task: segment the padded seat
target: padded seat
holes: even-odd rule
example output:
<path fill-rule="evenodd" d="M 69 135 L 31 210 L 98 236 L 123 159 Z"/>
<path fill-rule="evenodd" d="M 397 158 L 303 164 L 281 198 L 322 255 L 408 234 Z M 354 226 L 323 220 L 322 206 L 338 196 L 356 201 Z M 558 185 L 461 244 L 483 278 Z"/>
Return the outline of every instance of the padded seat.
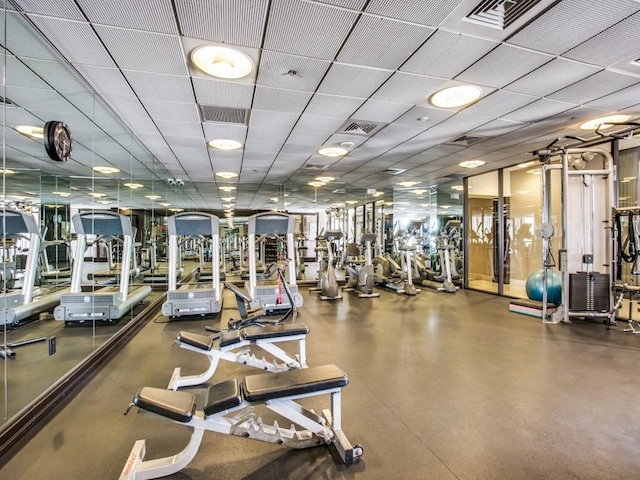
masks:
<path fill-rule="evenodd" d="M 304 369 L 246 376 L 242 384 L 242 389 L 245 399 L 250 402 L 274 399 L 279 398 L 316 392 L 330 389 L 343 387 L 348 384 L 348 378 L 345 372 L 335 365 L 324 365 Z"/>
<path fill-rule="evenodd" d="M 274 325 L 262 327 L 258 326 L 251 326 L 241 330 L 243 338 L 249 341 L 290 336 L 309 334 L 309 329 L 306 324 L 300 323 L 292 323 L 294 324 Z"/>
<path fill-rule="evenodd" d="M 140 408 L 176 421 L 186 423 L 190 421 L 195 411 L 196 405 L 195 398 L 193 394 L 186 392 L 177 392 L 169 390 L 151 387 L 142 387 L 138 392 L 134 398 L 133 403 Z"/>
<path fill-rule="evenodd" d="M 523 307 L 536 308 L 542 309 L 543 304 L 541 301 L 526 299 L 510 299 L 510 305 L 514 305 Z M 547 308 L 556 308 L 556 305 L 550 302 L 547 302 Z"/>
<path fill-rule="evenodd" d="M 205 416 L 209 416 L 234 407 L 239 406 L 242 402 L 242 398 L 239 385 L 238 380 L 234 378 L 209 387 L 206 394 L 204 410 Z"/>
<path fill-rule="evenodd" d="M 178 341 L 202 350 L 206 351 L 210 351 L 212 348 L 214 339 L 208 336 L 184 331 L 181 331 L 177 336 Z"/>
<path fill-rule="evenodd" d="M 225 331 L 221 333 L 219 346 L 222 348 L 230 346 L 242 342 L 241 331 L 239 330 L 228 330 L 230 331 Z"/>

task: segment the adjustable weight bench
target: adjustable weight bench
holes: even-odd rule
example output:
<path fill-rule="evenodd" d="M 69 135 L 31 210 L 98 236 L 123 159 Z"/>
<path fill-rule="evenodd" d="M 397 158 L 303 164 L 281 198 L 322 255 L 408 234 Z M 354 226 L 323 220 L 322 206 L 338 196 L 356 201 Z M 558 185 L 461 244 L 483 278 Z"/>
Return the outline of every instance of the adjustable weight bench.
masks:
<path fill-rule="evenodd" d="M 233 379 L 209 387 L 202 411 L 197 410 L 194 394 L 149 387 L 144 387 L 139 390 L 125 414 L 134 406 L 193 429 L 189 443 L 181 452 L 173 456 L 147 461 L 143 461 L 146 451 L 145 440 L 137 440 L 121 473 L 120 480 L 137 480 L 158 478 L 176 473 L 185 467 L 197 453 L 205 430 L 283 445 L 293 448 L 301 449 L 322 445 L 333 445 L 345 464 L 350 464 L 364 453 L 363 447 L 358 445 L 352 446 L 342 431 L 341 418 L 341 391 L 348 383 L 348 376 L 334 364 L 272 374 L 260 374 L 246 377 L 241 381 Z M 331 395 L 330 409 L 324 409 L 321 416 L 295 402 L 299 399 L 320 395 Z M 290 428 L 281 428 L 277 422 L 268 425 L 254 415 L 254 407 L 257 403 L 292 422 Z"/>
<path fill-rule="evenodd" d="M 294 323 L 283 325 L 253 326 L 237 330 L 222 331 L 218 336 L 207 336 L 183 331 L 178 334 L 174 344 L 178 343 L 180 347 L 198 353 L 206 355 L 209 360 L 210 364 L 207 370 L 200 374 L 187 376 L 182 376 L 180 367 L 175 368 L 167 389 L 176 390 L 182 387 L 199 385 L 208 381 L 214 374 L 220 359 L 242 364 L 272 372 L 280 372 L 307 367 L 306 358 L 306 336 L 309 331 L 307 325 Z M 298 341 L 298 353 L 293 355 L 280 348 L 276 343 Z M 284 363 L 274 360 L 270 362 L 263 357 L 259 359 L 251 350 L 252 346 L 258 347 Z"/>
<path fill-rule="evenodd" d="M 250 305 L 253 299 L 246 291 L 238 287 L 234 284 L 230 282 L 225 282 L 223 286 L 233 292 L 236 298 L 237 306 L 241 319 L 230 319 L 228 324 L 229 330 L 243 328 L 247 326 L 260 324 L 260 319 L 266 316 L 266 311 L 264 308 L 260 307 L 251 308 Z"/>

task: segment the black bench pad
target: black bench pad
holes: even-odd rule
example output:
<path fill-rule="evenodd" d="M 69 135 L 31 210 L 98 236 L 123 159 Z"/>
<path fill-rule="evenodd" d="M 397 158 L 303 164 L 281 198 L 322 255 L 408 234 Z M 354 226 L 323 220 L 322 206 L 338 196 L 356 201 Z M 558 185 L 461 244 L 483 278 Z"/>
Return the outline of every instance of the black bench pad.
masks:
<path fill-rule="evenodd" d="M 209 416 L 234 407 L 239 406 L 242 402 L 242 398 L 238 382 L 236 378 L 211 386 L 207 391 L 204 409 L 205 416 Z"/>
<path fill-rule="evenodd" d="M 510 304 L 518 306 L 533 308 L 537 308 L 542 309 L 543 303 L 539 301 L 527 299 L 511 299 Z M 556 308 L 556 305 L 550 302 L 547 302 L 547 308 Z"/>
<path fill-rule="evenodd" d="M 230 331 L 225 331 L 221 333 L 220 338 L 220 342 L 219 344 L 220 348 L 226 347 L 240 342 L 242 341 L 241 334 L 241 330 L 228 330 Z"/>
<path fill-rule="evenodd" d="M 242 335 L 245 340 L 253 341 L 257 340 L 290 336 L 309 334 L 309 329 L 306 324 L 300 323 L 296 324 L 272 325 L 263 327 L 257 326 L 252 326 L 242 329 Z"/>
<path fill-rule="evenodd" d="M 135 396 L 133 403 L 140 408 L 176 421 L 186 423 L 190 421 L 196 408 L 195 398 L 193 394 L 186 392 L 175 391 L 151 387 L 142 387 Z"/>
<path fill-rule="evenodd" d="M 213 338 L 208 336 L 184 331 L 181 331 L 177 336 L 178 341 L 202 350 L 211 351 L 213 343 Z"/>
<path fill-rule="evenodd" d="M 283 372 L 260 374 L 245 377 L 242 386 L 245 399 L 250 402 L 274 399 L 289 396 L 311 393 L 329 389 L 343 387 L 348 384 L 348 377 L 337 365 L 324 365 L 298 370 L 292 370 Z"/>

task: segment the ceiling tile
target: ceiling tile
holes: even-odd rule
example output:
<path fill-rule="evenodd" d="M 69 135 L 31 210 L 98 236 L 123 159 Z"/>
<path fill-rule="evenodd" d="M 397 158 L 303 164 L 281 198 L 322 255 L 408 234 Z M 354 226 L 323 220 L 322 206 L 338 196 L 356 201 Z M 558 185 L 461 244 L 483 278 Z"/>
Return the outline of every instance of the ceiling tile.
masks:
<path fill-rule="evenodd" d="M 465 109 L 463 112 L 491 117 L 500 117 L 508 113 L 535 101 L 537 97 L 498 90 Z"/>
<path fill-rule="evenodd" d="M 296 124 L 293 132 L 316 132 L 324 135 L 331 134 L 339 128 L 345 121 L 341 118 L 321 117 L 304 114 L 300 118 Z"/>
<path fill-rule="evenodd" d="M 583 104 L 616 91 L 640 82 L 640 79 L 607 71 L 602 71 L 573 84 L 548 96 L 548 98 L 578 104 Z"/>
<path fill-rule="evenodd" d="M 445 82 L 441 79 L 400 72 L 395 72 L 391 78 L 378 89 L 372 97 L 375 100 L 409 104 L 414 105 L 425 100 L 429 94 L 440 87 Z"/>
<path fill-rule="evenodd" d="M 192 80 L 197 102 L 201 105 L 212 105 L 224 107 L 243 108 L 250 108 L 253 96 L 254 86 L 240 83 L 229 82 L 192 77 Z"/>
<path fill-rule="evenodd" d="M 162 120 L 154 121 L 163 135 L 178 135 L 196 137 L 202 137 L 202 127 L 200 123 L 193 123 L 177 122 Z"/>
<path fill-rule="evenodd" d="M 395 121 L 394 124 L 410 126 L 426 129 L 438 124 L 456 113 L 456 111 L 416 106 L 409 110 Z"/>
<path fill-rule="evenodd" d="M 384 70 L 347 65 L 338 63 L 334 63 L 318 89 L 318 93 L 322 93 L 352 97 L 367 98 L 394 72 L 388 70 Z M 349 82 L 344 82 L 346 78 Z"/>
<path fill-rule="evenodd" d="M 189 77 L 159 74 L 142 72 L 128 70 L 123 73 L 136 94 L 140 99 L 163 100 L 169 100 L 186 103 L 194 101 L 193 94 Z"/>
<path fill-rule="evenodd" d="M 247 134 L 247 127 L 244 125 L 236 125 L 217 123 L 203 123 L 202 125 L 204 130 L 205 138 L 209 140 L 216 138 L 221 138 L 237 140 L 243 143 L 245 142 Z"/>
<path fill-rule="evenodd" d="M 294 114 L 301 114 L 313 94 L 309 92 L 300 92 L 274 88 L 268 87 L 257 86 L 253 103 L 253 108 L 268 111 L 273 111 L 284 112 Z"/>
<path fill-rule="evenodd" d="M 362 15 L 339 53 L 337 60 L 344 63 L 396 70 L 432 33 L 435 29 L 368 15 Z"/>
<path fill-rule="evenodd" d="M 576 105 L 545 99 L 541 99 L 537 101 L 508 114 L 502 118 L 518 122 L 529 123 L 538 122 L 554 115 L 573 108 Z"/>
<path fill-rule="evenodd" d="M 314 92 L 325 74 L 330 65 L 330 62 L 297 56 L 284 54 L 275 52 L 263 51 L 260 61 L 260 65 L 257 82 L 260 86 L 267 86 L 299 91 Z"/>
<path fill-rule="evenodd" d="M 640 85 L 637 84 L 587 103 L 588 106 L 612 111 L 624 109 L 626 107 L 636 105 L 640 99 Z"/>
<path fill-rule="evenodd" d="M 363 102 L 363 98 L 356 98 L 333 95 L 315 93 L 304 112 L 309 115 L 331 117 L 340 117 L 347 118 L 351 116 L 353 112 L 357 110 Z"/>
<path fill-rule="evenodd" d="M 368 100 L 350 117 L 357 119 L 376 122 L 382 122 L 389 123 L 394 121 L 408 110 L 412 105 L 372 100 Z"/>
<path fill-rule="evenodd" d="M 272 130 L 285 130 L 289 131 L 293 128 L 299 117 L 299 115 L 282 112 L 275 112 L 253 109 L 252 109 L 249 126 L 250 132 L 254 129 Z"/>
<path fill-rule="evenodd" d="M 361 9 L 368 0 L 318 0 L 319 2 L 351 9 L 357 10 L 361 10 Z"/>
<path fill-rule="evenodd" d="M 514 81 L 553 59 L 552 57 L 545 55 L 501 44 L 477 62 L 456 77 L 457 80 L 488 86 L 500 88 Z M 508 64 L 508 68 L 503 67 Z"/>
<path fill-rule="evenodd" d="M 144 100 L 142 103 L 151 117 L 155 120 L 162 120 L 180 122 L 200 122 L 200 117 L 196 105 L 192 103 L 183 103 L 163 101 L 153 100 Z"/>
<path fill-rule="evenodd" d="M 61 18 L 70 20 L 85 21 L 85 17 L 74 0 L 58 0 L 54 2 L 50 0 L 13 0 L 24 12 L 33 13 L 41 15 Z"/>
<path fill-rule="evenodd" d="M 106 95 L 112 95 L 120 97 L 128 97 L 135 98 L 135 95 L 124 78 L 119 69 L 78 64 L 74 64 L 74 66 L 99 94 Z"/>
<path fill-rule="evenodd" d="M 78 0 L 79 5 L 89 21 L 99 24 L 156 32 L 174 34 L 178 33 L 171 0 L 137 0 L 133 2 L 129 0 L 111 0 L 107 2 L 88 0 Z"/>
<path fill-rule="evenodd" d="M 371 13 L 398 19 L 425 25 L 438 26 L 455 8 L 459 4 L 460 0 L 441 0 L 437 2 L 432 2 L 421 0 L 371 0 L 367 5 L 365 11 Z"/>

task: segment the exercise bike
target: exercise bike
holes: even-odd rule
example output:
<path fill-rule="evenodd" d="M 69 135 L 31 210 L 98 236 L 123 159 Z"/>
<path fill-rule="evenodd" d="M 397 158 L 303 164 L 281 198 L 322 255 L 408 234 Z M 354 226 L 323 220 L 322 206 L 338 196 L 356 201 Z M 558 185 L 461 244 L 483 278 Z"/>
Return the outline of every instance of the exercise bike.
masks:
<path fill-rule="evenodd" d="M 318 236 L 317 240 L 323 241 L 324 244 L 317 247 L 315 249 L 319 256 L 318 263 L 320 267 L 318 271 L 318 286 L 309 290 L 319 292 L 322 300 L 333 300 L 342 299 L 341 289 L 338 284 L 334 264 L 333 248 L 334 244 L 333 242 L 341 239 L 343 235 L 339 230 L 327 230 L 325 233 Z M 326 271 L 323 267 L 323 252 L 327 252 Z"/>
<path fill-rule="evenodd" d="M 371 259 L 372 242 L 373 244 L 376 238 L 374 233 L 364 233 L 361 238 L 361 244 L 365 246 L 365 255 L 364 260 L 359 260 L 360 254 L 357 244 L 353 243 L 348 244 L 346 250 L 345 270 L 346 274 L 346 287 L 343 291 L 358 291 L 359 298 L 370 298 L 379 297 L 379 293 L 374 293 L 374 268 Z"/>

